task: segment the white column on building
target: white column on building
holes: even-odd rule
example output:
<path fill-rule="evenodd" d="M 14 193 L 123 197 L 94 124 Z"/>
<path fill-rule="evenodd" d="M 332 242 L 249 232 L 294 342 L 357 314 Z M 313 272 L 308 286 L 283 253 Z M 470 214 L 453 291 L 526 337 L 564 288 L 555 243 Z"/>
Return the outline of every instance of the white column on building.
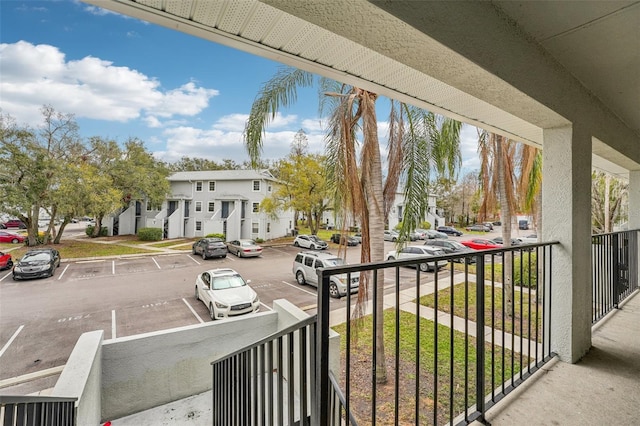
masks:
<path fill-rule="evenodd" d="M 560 244 L 553 247 L 552 267 L 551 312 L 551 349 L 565 362 L 576 362 L 587 352 L 591 345 L 591 306 L 592 302 L 591 263 L 591 135 L 583 128 L 575 125 L 570 127 L 543 129 L 543 185 L 542 194 L 543 218 L 542 241 L 558 240 Z"/>
<path fill-rule="evenodd" d="M 629 172 L 629 187 L 628 191 L 629 207 L 628 228 L 629 230 L 636 229 L 640 229 L 640 170 L 634 170 Z"/>

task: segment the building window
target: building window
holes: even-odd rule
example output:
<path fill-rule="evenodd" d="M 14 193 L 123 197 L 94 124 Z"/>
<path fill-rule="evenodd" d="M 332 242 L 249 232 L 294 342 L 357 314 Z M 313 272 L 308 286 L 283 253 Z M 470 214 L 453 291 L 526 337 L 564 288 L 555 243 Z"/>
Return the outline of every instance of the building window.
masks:
<path fill-rule="evenodd" d="M 400 218 L 404 217 L 403 216 L 403 206 L 397 206 L 398 216 Z"/>
<path fill-rule="evenodd" d="M 203 182 L 201 181 L 197 181 L 195 182 L 196 188 L 196 192 L 201 192 L 203 187 Z"/>
<path fill-rule="evenodd" d="M 152 203 L 149 201 L 147 201 L 146 204 L 146 211 L 152 211 Z"/>
<path fill-rule="evenodd" d="M 196 201 L 195 204 L 195 212 L 202 212 L 202 202 L 200 201 Z"/>
<path fill-rule="evenodd" d="M 257 222 L 253 222 L 252 225 L 252 233 L 255 234 L 259 234 L 259 223 Z"/>
<path fill-rule="evenodd" d="M 270 194 L 272 191 L 272 186 L 270 183 L 267 188 L 267 190 Z"/>
<path fill-rule="evenodd" d="M 259 203 L 254 203 L 256 202 L 252 203 L 252 212 L 254 213 L 258 213 L 259 211 Z"/>
<path fill-rule="evenodd" d="M 258 180 L 254 180 L 253 183 L 253 191 L 260 191 L 260 183 L 262 183 Z"/>
<path fill-rule="evenodd" d="M 209 181 L 209 192 L 214 192 L 216 189 L 216 182 L 214 181 Z"/>
<path fill-rule="evenodd" d="M 197 231 L 201 231 L 202 229 L 202 222 L 200 221 L 196 221 L 195 224 L 195 230 Z"/>
<path fill-rule="evenodd" d="M 267 223 L 267 233 L 271 232 L 270 231 L 270 223 Z"/>
<path fill-rule="evenodd" d="M 208 212 L 214 212 L 215 210 L 215 203 L 213 202 L 208 202 Z"/>

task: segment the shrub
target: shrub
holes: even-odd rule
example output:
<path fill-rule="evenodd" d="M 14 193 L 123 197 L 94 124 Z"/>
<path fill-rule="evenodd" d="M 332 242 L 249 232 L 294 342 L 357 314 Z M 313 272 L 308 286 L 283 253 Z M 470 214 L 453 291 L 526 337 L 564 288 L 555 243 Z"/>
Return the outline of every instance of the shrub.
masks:
<path fill-rule="evenodd" d="M 426 221 L 425 221 L 421 223 L 421 228 L 426 229 L 431 229 L 432 225 L 430 222 Z"/>
<path fill-rule="evenodd" d="M 160 228 L 139 228 L 137 235 L 139 240 L 144 241 L 158 241 L 162 240 L 163 234 L 163 230 Z"/>
<path fill-rule="evenodd" d="M 514 284 L 524 287 L 530 287 L 535 288 L 537 280 L 536 259 L 536 253 L 523 252 L 521 257 L 516 257 L 514 260 Z M 522 265 L 522 272 L 521 269 L 521 263 Z"/>
<path fill-rule="evenodd" d="M 213 234 L 208 234 L 204 237 L 207 238 L 219 238 L 223 240 L 223 241 L 226 240 L 226 236 L 224 234 L 218 233 L 211 233 Z"/>
<path fill-rule="evenodd" d="M 86 229 L 85 231 L 87 235 L 91 237 L 94 231 L 94 225 L 87 225 Z M 99 235 L 97 235 L 101 237 L 103 236 L 107 236 L 108 234 L 108 228 L 103 226 L 100 231 Z"/>
<path fill-rule="evenodd" d="M 264 242 L 264 240 L 260 238 L 256 238 L 255 241 L 256 243 L 260 244 Z"/>

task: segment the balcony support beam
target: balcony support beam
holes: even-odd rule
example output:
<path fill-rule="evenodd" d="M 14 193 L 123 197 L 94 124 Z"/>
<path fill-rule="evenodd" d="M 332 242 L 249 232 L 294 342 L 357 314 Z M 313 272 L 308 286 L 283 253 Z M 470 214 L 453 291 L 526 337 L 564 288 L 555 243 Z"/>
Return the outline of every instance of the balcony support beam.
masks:
<path fill-rule="evenodd" d="M 575 125 L 560 128 L 544 129 L 543 166 L 543 212 L 542 241 L 556 239 L 561 243 L 554 251 L 552 260 L 551 319 L 551 350 L 557 353 L 562 361 L 575 363 L 584 356 L 591 346 L 591 300 L 592 296 L 591 279 L 590 237 L 591 233 L 591 159 L 592 145 L 591 136 L 584 126 Z"/>

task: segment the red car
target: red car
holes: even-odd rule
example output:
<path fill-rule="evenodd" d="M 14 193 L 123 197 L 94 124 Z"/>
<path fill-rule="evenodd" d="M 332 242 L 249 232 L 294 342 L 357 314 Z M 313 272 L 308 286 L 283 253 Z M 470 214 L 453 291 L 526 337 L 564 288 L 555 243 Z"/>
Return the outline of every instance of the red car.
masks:
<path fill-rule="evenodd" d="M 467 247 L 477 250 L 490 249 L 496 249 L 503 248 L 502 244 L 497 244 L 491 240 L 478 238 L 476 239 L 461 241 L 460 243 Z"/>
<path fill-rule="evenodd" d="M 0 242 L 5 243 L 13 243 L 15 244 L 24 242 L 25 238 L 25 237 L 22 236 L 11 232 L 5 231 L 0 230 Z"/>
<path fill-rule="evenodd" d="M 0 252 L 0 270 L 7 269 L 9 269 L 13 267 L 13 263 L 11 255 Z"/>

